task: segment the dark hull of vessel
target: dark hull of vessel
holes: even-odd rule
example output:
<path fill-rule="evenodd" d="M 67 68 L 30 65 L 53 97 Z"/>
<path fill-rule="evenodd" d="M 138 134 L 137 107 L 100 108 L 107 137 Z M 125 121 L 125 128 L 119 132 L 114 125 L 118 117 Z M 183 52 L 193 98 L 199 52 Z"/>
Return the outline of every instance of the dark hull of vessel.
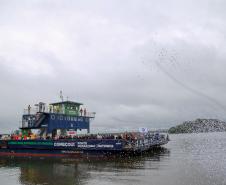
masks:
<path fill-rule="evenodd" d="M 111 139 L 113 140 L 97 140 L 77 141 L 65 140 L 61 141 L 47 140 L 21 140 L 17 141 L 13 140 L 5 141 L 0 141 L 0 156 L 6 156 L 29 157 L 60 157 L 81 158 L 94 158 L 114 156 L 135 155 L 149 150 L 149 149 L 158 147 L 167 143 L 167 140 L 160 140 L 157 142 L 150 142 L 145 145 L 143 144 L 127 148 L 123 140 L 117 140 Z"/>
<path fill-rule="evenodd" d="M 114 155 L 120 155 L 124 153 L 125 152 L 119 151 L 107 151 L 109 152 L 103 151 L 77 151 L 53 150 L 49 150 L 31 149 L 0 149 L 0 156 L 7 156 L 26 157 L 60 157 L 79 158 L 83 158 L 102 157 Z"/>

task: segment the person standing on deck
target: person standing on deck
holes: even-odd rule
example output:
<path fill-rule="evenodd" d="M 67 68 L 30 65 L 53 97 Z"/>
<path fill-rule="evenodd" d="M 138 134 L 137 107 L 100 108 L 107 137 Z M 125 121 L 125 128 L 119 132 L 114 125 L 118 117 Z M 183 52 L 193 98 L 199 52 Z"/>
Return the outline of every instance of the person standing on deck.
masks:
<path fill-rule="evenodd" d="M 52 113 L 52 107 L 53 106 L 49 105 L 49 112 Z"/>
<path fill-rule="evenodd" d="M 32 106 L 28 105 L 28 113 L 30 116 L 31 107 Z"/>
<path fill-rule="evenodd" d="M 84 116 L 86 116 L 87 110 L 86 112 L 86 108 L 84 108 Z"/>
<path fill-rule="evenodd" d="M 83 109 L 81 107 L 80 112 L 81 117 L 83 113 Z"/>

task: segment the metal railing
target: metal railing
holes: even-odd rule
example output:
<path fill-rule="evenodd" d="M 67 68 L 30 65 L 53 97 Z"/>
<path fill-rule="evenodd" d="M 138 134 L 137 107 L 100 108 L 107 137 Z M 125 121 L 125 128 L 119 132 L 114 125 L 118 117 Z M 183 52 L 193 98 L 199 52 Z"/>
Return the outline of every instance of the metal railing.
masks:
<path fill-rule="evenodd" d="M 79 113 L 74 115 L 72 114 L 69 115 L 73 116 L 79 116 L 86 117 L 95 118 L 96 112 L 86 112 L 85 114 L 84 110 L 81 114 L 79 111 Z M 24 109 L 23 114 L 27 115 L 31 114 L 29 115 L 33 115 L 37 114 L 38 110 L 38 108 L 32 108 L 28 109 Z M 51 109 L 45 109 L 42 111 L 40 112 L 47 113 L 61 114 L 65 114 L 64 112 L 60 111 L 54 111 Z"/>

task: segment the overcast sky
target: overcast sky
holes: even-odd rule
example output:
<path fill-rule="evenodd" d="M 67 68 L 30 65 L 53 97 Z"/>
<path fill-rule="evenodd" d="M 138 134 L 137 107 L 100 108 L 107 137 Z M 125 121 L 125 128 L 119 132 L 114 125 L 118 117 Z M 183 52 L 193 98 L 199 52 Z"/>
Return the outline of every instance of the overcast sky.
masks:
<path fill-rule="evenodd" d="M 22 111 L 29 104 L 33 105 L 41 100 L 48 103 L 60 100 L 59 93 L 62 89 L 64 97 L 74 101 L 83 102 L 88 111 L 96 111 L 96 119 L 91 123 L 92 131 L 121 130 L 134 130 L 140 127 L 157 128 L 168 128 L 184 121 L 199 118 L 214 118 L 226 120 L 226 14 L 226 1 L 222 0 L 126 0 L 85 0 L 79 1 L 59 0 L 24 0 L 18 1 L 0 0 L 0 132 L 7 132 L 17 128 L 20 124 Z"/>

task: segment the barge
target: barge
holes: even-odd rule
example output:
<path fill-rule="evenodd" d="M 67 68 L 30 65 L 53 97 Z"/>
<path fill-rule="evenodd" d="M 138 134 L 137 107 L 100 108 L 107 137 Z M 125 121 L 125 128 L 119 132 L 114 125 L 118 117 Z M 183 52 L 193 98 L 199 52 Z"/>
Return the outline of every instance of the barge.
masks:
<path fill-rule="evenodd" d="M 134 132 L 114 133 L 94 134 L 90 134 L 90 123 L 95 117 L 95 112 L 87 112 L 82 103 L 61 100 L 61 102 L 51 103 L 47 107 L 45 103 L 41 102 L 35 105 L 35 109 L 29 105 L 22 117 L 22 125 L 20 130 L 6 137 L 0 139 L 0 156 L 20 156 L 24 157 L 28 156 L 47 157 L 96 157 L 109 156 L 115 154 L 136 154 L 141 153 L 168 143 L 168 134 L 167 136 L 163 134 L 150 132 Z M 87 134 L 78 134 L 78 132 L 83 130 L 87 131 Z"/>

